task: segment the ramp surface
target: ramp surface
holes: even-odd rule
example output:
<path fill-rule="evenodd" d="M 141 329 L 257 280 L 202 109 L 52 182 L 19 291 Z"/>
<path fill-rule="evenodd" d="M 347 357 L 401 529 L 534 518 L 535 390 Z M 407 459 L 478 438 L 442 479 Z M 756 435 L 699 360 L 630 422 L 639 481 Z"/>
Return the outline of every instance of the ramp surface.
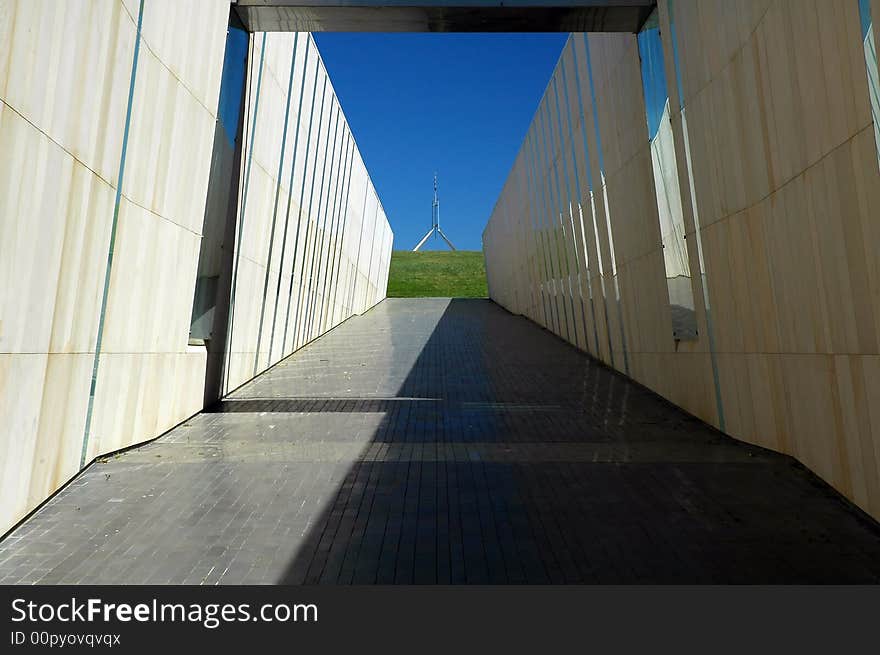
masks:
<path fill-rule="evenodd" d="M 508 314 L 488 300 L 390 299 L 320 338 L 203 413 L 154 442 L 93 465 L 0 544 L 0 583 L 11 583 L 856 583 L 880 582 L 880 527 L 794 460 L 733 441 L 592 360 L 525 319 Z"/>

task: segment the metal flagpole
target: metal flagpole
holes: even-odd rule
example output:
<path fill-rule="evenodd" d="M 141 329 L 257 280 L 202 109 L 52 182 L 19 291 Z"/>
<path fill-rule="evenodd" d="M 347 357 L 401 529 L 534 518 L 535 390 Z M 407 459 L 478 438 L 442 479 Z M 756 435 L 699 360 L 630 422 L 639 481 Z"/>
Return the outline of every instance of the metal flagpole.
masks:
<path fill-rule="evenodd" d="M 435 172 L 434 179 L 434 192 L 432 206 L 432 225 L 430 229 L 427 233 L 413 249 L 413 252 L 417 252 L 432 235 L 441 237 L 453 252 L 457 249 L 442 231 L 440 225 L 439 199 L 437 174 Z"/>

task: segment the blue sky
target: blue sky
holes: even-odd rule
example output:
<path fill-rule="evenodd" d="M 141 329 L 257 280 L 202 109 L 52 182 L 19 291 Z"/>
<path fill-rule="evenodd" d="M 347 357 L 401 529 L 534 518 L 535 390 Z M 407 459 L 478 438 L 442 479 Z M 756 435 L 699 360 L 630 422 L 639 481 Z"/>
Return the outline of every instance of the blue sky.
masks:
<path fill-rule="evenodd" d="M 442 229 L 459 249 L 478 250 L 481 246 L 481 234 L 566 40 L 565 33 L 543 34 L 384 34 L 314 33 L 316 41 L 337 94 L 395 234 L 395 249 L 411 249 L 431 226 L 432 174 L 439 173 Z M 430 240 L 424 249 L 445 249 L 440 240 Z"/>

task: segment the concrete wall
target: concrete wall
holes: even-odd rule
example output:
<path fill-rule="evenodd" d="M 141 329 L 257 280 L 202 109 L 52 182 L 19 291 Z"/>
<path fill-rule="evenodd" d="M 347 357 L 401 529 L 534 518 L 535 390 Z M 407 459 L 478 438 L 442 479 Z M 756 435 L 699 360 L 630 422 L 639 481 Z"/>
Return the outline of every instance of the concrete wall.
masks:
<path fill-rule="evenodd" d="M 313 40 L 308 33 L 269 33 L 252 35 L 253 52 L 244 122 L 246 147 L 243 159 L 242 188 L 239 195 L 240 246 L 234 264 L 234 295 L 230 353 L 223 390 L 230 391 L 353 314 L 365 311 L 384 298 L 393 235 Z M 288 87 L 291 91 L 291 103 L 287 103 Z M 264 68 L 260 82 L 260 59 Z"/>
<path fill-rule="evenodd" d="M 211 166 L 229 10 L 226 0 L 144 0 L 142 15 L 139 0 L 0 0 L 0 532 L 5 531 L 96 456 L 155 437 L 202 408 L 206 395 L 207 346 L 189 338 Z M 362 312 L 384 297 L 392 235 L 363 163 L 321 64 L 317 73 L 329 112 L 315 128 L 323 136 L 307 149 L 302 141 L 291 185 L 293 131 L 307 128 L 290 118 L 287 150 L 279 170 L 291 60 L 295 69 L 293 91 L 298 95 L 307 43 L 311 50 L 309 75 L 314 77 L 317 52 L 309 34 L 251 35 L 240 180 L 237 202 L 231 209 L 235 236 L 224 243 L 236 292 L 232 305 L 231 348 L 224 348 L 221 392 L 237 386 L 354 313 Z M 286 204 L 291 190 L 319 169 L 325 180 L 310 205 Z M 286 226 L 304 228 L 300 250 L 289 244 L 281 256 L 281 235 Z M 336 149 L 323 149 L 331 127 L 338 135 Z M 142 22 L 136 68 L 133 64 L 139 17 Z M 259 103 L 255 88 L 264 47 Z M 275 312 L 279 273 L 284 298 Z M 265 304 L 262 336 L 257 349 L 261 305 Z M 276 189 L 285 212 L 274 211 Z M 272 320 L 276 337 L 270 354 Z M 279 338 L 286 322 L 288 339 Z M 273 224 L 277 236 L 269 249 Z M 228 295 L 217 303 L 231 305 Z"/>
<path fill-rule="evenodd" d="M 793 455 L 875 517 L 880 518 L 880 244 L 880 171 L 869 92 L 869 76 L 859 18 L 859 1 L 705 0 L 660 0 L 659 12 L 672 133 L 697 323 L 697 339 L 674 339 L 670 294 L 667 288 L 658 198 L 669 191 L 670 182 L 655 174 L 636 35 L 571 35 L 483 235 L 491 297 L 510 310 L 526 316 L 736 438 Z M 874 17 L 880 16 L 880 1 L 870 0 Z"/>

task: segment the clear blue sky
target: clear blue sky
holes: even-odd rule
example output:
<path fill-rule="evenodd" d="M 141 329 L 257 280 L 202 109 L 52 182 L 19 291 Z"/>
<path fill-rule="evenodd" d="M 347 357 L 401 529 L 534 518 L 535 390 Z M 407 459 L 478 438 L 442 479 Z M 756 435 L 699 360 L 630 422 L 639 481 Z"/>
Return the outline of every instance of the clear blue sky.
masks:
<path fill-rule="evenodd" d="M 411 249 L 431 226 L 432 174 L 438 172 L 440 187 L 441 228 L 459 249 L 478 250 L 481 246 L 481 234 L 562 49 L 568 34 L 382 34 L 314 33 L 315 38 L 337 94 L 395 234 L 394 249 Z M 425 249 L 445 249 L 440 240 L 430 240 Z"/>

